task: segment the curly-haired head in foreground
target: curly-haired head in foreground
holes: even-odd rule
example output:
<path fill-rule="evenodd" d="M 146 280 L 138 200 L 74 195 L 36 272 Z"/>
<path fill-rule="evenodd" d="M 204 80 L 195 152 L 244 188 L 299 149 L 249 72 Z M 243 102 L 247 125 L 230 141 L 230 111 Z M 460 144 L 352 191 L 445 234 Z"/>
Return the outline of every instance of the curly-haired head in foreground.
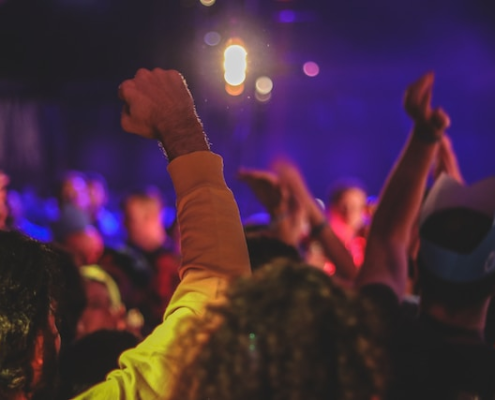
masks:
<path fill-rule="evenodd" d="M 382 393 L 385 385 L 386 359 L 381 341 L 381 330 L 378 315 L 371 304 L 335 285 L 327 275 L 313 267 L 287 261 L 264 267 L 249 278 L 240 279 L 229 288 L 224 302 L 209 305 L 205 317 L 191 321 L 179 336 L 173 362 L 179 365 L 171 400 L 213 399 L 217 400 L 334 399 L 345 400 L 364 399 L 368 400 Z"/>

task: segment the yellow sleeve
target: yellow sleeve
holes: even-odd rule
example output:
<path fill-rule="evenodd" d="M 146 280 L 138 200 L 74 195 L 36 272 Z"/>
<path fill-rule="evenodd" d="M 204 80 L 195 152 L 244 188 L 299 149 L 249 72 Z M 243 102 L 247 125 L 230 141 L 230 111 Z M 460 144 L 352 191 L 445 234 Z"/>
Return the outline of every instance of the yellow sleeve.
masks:
<path fill-rule="evenodd" d="M 176 191 L 178 217 L 181 234 L 182 263 L 180 270 L 181 281 L 165 313 L 163 322 L 142 342 L 136 348 L 128 350 L 122 354 L 119 360 L 120 369 L 109 372 L 106 381 L 97 385 L 80 395 L 75 399 L 138 399 L 149 400 L 166 398 L 170 390 L 171 369 L 167 362 L 167 356 L 175 338 L 175 333 L 182 319 L 187 316 L 202 314 L 205 303 L 218 297 L 229 280 L 237 276 L 250 273 L 249 260 L 239 213 L 233 195 L 224 182 L 222 158 L 210 152 L 202 151 L 178 157 L 168 167 Z"/>

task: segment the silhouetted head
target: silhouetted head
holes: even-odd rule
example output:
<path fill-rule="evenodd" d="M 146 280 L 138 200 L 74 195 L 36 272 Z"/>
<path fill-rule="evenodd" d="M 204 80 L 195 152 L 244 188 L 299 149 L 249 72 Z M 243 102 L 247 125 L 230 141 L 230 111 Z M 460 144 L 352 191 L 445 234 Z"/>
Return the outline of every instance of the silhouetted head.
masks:
<path fill-rule="evenodd" d="M 424 300 L 439 302 L 452 308 L 467 307 L 484 301 L 494 293 L 495 283 L 495 228 L 494 224 L 495 204 L 495 178 L 481 181 L 469 188 L 444 175 L 437 182 L 430 191 L 422 209 L 420 217 L 420 247 L 418 255 L 419 283 Z"/>
<path fill-rule="evenodd" d="M 0 398 L 9 399 L 18 396 L 27 396 L 40 391 L 49 393 L 55 380 L 57 352 L 60 346 L 60 340 L 56 324 L 57 314 L 59 278 L 58 260 L 54 252 L 44 245 L 13 231 L 5 232 L 0 231 Z"/>

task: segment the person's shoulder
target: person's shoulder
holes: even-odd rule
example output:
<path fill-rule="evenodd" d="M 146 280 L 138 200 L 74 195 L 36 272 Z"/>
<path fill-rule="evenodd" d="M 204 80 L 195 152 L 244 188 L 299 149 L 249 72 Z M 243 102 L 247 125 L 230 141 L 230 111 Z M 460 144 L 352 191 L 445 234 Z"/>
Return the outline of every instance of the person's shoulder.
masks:
<path fill-rule="evenodd" d="M 359 288 L 359 294 L 363 297 L 372 301 L 379 307 L 397 310 L 399 309 L 400 303 L 398 298 L 394 291 L 388 286 L 382 283 L 371 283 L 364 285 Z"/>

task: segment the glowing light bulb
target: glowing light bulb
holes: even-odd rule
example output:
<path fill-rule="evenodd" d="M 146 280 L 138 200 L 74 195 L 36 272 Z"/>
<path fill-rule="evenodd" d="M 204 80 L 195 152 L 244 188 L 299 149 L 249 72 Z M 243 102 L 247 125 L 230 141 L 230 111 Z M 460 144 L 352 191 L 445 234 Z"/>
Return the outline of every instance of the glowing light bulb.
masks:
<path fill-rule="evenodd" d="M 226 48 L 224 55 L 224 72 L 225 70 L 224 78 L 228 85 L 236 86 L 240 85 L 246 80 L 247 60 L 247 52 L 244 47 L 238 44 L 232 44 Z"/>

